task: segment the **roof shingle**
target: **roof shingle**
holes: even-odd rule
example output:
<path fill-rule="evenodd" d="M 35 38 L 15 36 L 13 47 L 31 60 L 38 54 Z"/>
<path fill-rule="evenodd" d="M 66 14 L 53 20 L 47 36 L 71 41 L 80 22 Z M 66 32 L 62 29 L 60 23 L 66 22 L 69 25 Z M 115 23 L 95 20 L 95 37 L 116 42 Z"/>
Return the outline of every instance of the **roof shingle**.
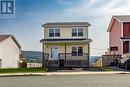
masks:
<path fill-rule="evenodd" d="M 122 15 L 118 16 L 112 16 L 121 22 L 130 22 L 130 15 Z"/>
<path fill-rule="evenodd" d="M 1 42 L 11 36 L 12 35 L 0 35 L 0 42 Z"/>
<path fill-rule="evenodd" d="M 53 23 L 47 23 L 42 25 L 42 27 L 56 27 L 67 26 L 71 26 L 76 27 L 74 26 L 78 27 L 76 26 L 82 26 L 87 27 L 85 26 L 89 26 L 91 25 L 87 22 L 55 22 Z"/>

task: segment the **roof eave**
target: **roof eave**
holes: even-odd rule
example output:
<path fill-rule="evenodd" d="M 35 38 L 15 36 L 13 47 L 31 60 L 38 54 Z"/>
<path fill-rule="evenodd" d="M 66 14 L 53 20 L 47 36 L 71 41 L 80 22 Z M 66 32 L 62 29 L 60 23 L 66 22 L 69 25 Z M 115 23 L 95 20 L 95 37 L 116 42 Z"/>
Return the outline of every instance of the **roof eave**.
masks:
<path fill-rule="evenodd" d="M 48 25 L 48 23 L 41 25 L 42 27 L 44 27 L 44 28 L 48 26 L 52 26 L 52 25 Z M 91 25 L 90 23 L 86 22 L 87 23 L 87 25 L 85 25 L 85 27 L 90 27 Z M 63 25 L 58 25 L 58 26 L 63 26 Z M 54 25 L 55 27 L 56 25 Z M 82 24 L 81 26 L 83 26 Z M 65 26 L 65 25 L 64 26 Z"/>

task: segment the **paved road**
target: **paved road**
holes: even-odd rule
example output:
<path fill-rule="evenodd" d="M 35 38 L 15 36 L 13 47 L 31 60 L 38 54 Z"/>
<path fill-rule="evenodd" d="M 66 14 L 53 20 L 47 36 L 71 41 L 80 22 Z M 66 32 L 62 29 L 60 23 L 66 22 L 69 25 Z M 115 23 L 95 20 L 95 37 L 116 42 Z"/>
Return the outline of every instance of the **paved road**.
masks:
<path fill-rule="evenodd" d="M 130 75 L 126 74 L 120 74 L 116 75 L 86 75 L 70 76 L 40 76 L 24 77 L 0 77 L 0 87 L 130 87 Z"/>

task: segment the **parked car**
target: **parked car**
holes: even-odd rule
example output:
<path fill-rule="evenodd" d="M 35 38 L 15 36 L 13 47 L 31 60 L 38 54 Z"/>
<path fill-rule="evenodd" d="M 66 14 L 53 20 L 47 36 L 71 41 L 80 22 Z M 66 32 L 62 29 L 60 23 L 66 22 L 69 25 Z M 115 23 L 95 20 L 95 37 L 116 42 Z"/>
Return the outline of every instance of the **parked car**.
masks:
<path fill-rule="evenodd" d="M 121 67 L 122 67 L 126 69 L 130 69 L 130 54 L 125 54 L 119 59 L 118 66 Z"/>

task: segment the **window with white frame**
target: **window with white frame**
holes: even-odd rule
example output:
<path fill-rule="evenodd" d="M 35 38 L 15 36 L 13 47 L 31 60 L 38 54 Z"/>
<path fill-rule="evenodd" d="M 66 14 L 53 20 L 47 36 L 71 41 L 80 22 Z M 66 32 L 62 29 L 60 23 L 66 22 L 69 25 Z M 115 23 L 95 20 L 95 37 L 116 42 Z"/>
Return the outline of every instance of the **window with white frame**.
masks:
<path fill-rule="evenodd" d="M 60 29 L 49 29 L 49 37 L 60 37 Z"/>
<path fill-rule="evenodd" d="M 72 49 L 72 56 L 83 56 L 83 47 L 81 46 L 73 46 Z"/>
<path fill-rule="evenodd" d="M 77 36 L 75 37 L 79 36 L 83 36 L 83 28 L 73 28 L 72 31 L 72 36 L 74 37 Z"/>

